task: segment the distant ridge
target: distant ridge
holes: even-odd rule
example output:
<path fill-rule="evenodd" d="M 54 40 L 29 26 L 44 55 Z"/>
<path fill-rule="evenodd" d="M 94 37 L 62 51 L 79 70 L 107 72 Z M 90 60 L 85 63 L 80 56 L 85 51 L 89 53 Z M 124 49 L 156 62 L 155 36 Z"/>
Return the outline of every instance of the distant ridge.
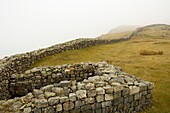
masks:
<path fill-rule="evenodd" d="M 167 24 L 152 24 L 152 25 L 147 25 L 148 26 L 138 27 L 136 26 L 136 29 L 135 29 L 135 26 L 132 27 L 131 28 L 129 27 L 129 30 L 127 26 L 126 29 L 125 29 L 125 27 L 124 28 L 122 27 L 122 29 L 121 30 L 119 29 L 119 33 L 117 29 L 117 33 L 116 30 L 118 27 L 114 29 L 111 30 L 111 29 L 109 33 L 104 34 L 98 37 L 96 37 L 97 39 L 118 39 L 118 38 L 125 38 L 125 37 L 129 37 L 129 38 L 139 38 L 140 37 L 140 38 L 143 38 L 143 37 L 153 37 L 153 38 L 170 38 L 170 25 L 167 25 Z M 123 31 L 123 30 L 126 30 L 126 31 Z M 119 28 L 121 28 L 120 26 Z M 134 29 L 133 31 L 132 29 Z M 115 33 L 114 33 L 115 32 Z"/>
<path fill-rule="evenodd" d="M 122 25 L 115 27 L 115 28 L 110 30 L 107 34 L 118 33 L 122 32 L 133 31 L 139 27 L 141 26 L 135 25 Z"/>
<path fill-rule="evenodd" d="M 158 38 L 162 37 L 166 38 L 170 38 L 170 25 L 164 24 L 151 24 L 153 25 L 149 25 L 142 27 L 138 28 L 132 33 L 130 37 L 146 37 L 146 36 Z"/>

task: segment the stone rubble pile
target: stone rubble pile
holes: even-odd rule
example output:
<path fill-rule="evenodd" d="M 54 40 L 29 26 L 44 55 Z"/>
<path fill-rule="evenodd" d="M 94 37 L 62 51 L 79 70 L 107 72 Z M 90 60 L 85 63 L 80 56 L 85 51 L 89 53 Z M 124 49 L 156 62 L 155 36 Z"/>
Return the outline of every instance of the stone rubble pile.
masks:
<path fill-rule="evenodd" d="M 14 99 L 4 100 L 0 101 L 0 111 L 23 113 L 77 113 L 83 112 L 86 113 L 113 113 L 111 112 L 120 113 L 133 113 L 144 110 L 152 105 L 152 96 L 153 84 L 149 82 L 140 79 L 136 77 L 123 72 L 120 68 L 110 65 L 105 62 L 101 62 L 97 63 L 85 63 L 77 64 L 69 65 L 71 64 L 54 67 L 42 67 L 36 68 L 29 70 L 23 74 L 13 75 L 11 83 L 15 84 L 11 89 L 15 88 L 15 91 L 13 91 L 13 96 L 17 96 L 19 94 L 16 92 L 21 92 L 26 89 L 30 86 L 30 92 L 27 90 L 25 95 L 21 97 L 15 97 Z M 24 82 L 29 86 L 24 89 L 23 87 Z M 42 84 L 36 86 L 37 82 Z M 29 85 L 27 81 L 32 82 Z M 22 82 L 22 84 L 17 84 Z"/>

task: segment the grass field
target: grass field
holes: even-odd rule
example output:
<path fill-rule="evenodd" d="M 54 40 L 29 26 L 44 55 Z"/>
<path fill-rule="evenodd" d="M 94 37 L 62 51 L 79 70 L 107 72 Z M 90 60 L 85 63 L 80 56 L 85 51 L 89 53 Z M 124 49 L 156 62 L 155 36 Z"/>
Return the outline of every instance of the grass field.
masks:
<path fill-rule="evenodd" d="M 170 40 L 166 39 L 153 39 L 149 37 L 146 38 L 139 38 L 131 39 L 131 40 L 118 43 L 106 45 L 100 45 L 87 48 L 78 50 L 72 50 L 46 57 L 39 62 L 30 67 L 33 68 L 39 66 L 52 66 L 69 63 L 87 62 L 90 61 L 95 62 L 102 61 L 106 61 L 111 64 L 122 67 L 124 71 L 134 75 L 148 81 L 154 82 L 155 86 L 153 102 L 153 107 L 145 112 L 148 113 L 170 113 L 170 49 Z M 162 51 L 165 53 L 162 55 L 158 55 L 144 56 L 140 55 L 140 51 L 145 49 L 149 50 Z"/>

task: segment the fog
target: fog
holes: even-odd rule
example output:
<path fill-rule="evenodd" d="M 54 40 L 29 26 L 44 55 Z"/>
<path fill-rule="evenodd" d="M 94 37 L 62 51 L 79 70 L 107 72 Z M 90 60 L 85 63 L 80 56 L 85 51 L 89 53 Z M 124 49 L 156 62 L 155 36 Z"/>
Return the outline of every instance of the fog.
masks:
<path fill-rule="evenodd" d="M 29 51 L 50 46 L 59 43 L 78 38 L 87 38 L 96 37 L 107 32 L 111 29 L 119 25 L 144 25 L 153 24 L 157 23 L 170 24 L 170 0 L 0 0 L 0 58 L 10 55 Z"/>

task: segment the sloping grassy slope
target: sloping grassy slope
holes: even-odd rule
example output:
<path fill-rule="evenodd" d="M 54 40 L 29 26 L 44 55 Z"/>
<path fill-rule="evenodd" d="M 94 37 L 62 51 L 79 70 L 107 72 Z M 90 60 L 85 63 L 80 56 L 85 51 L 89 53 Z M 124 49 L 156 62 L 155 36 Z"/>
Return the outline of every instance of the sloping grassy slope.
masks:
<path fill-rule="evenodd" d="M 148 37 L 151 38 L 149 37 L 156 38 L 165 38 L 163 39 L 168 38 L 170 38 L 170 25 L 158 24 L 156 25 L 151 25 L 144 27 L 138 29 L 137 32 L 136 37 L 134 35 L 134 38 L 142 37 Z"/>

